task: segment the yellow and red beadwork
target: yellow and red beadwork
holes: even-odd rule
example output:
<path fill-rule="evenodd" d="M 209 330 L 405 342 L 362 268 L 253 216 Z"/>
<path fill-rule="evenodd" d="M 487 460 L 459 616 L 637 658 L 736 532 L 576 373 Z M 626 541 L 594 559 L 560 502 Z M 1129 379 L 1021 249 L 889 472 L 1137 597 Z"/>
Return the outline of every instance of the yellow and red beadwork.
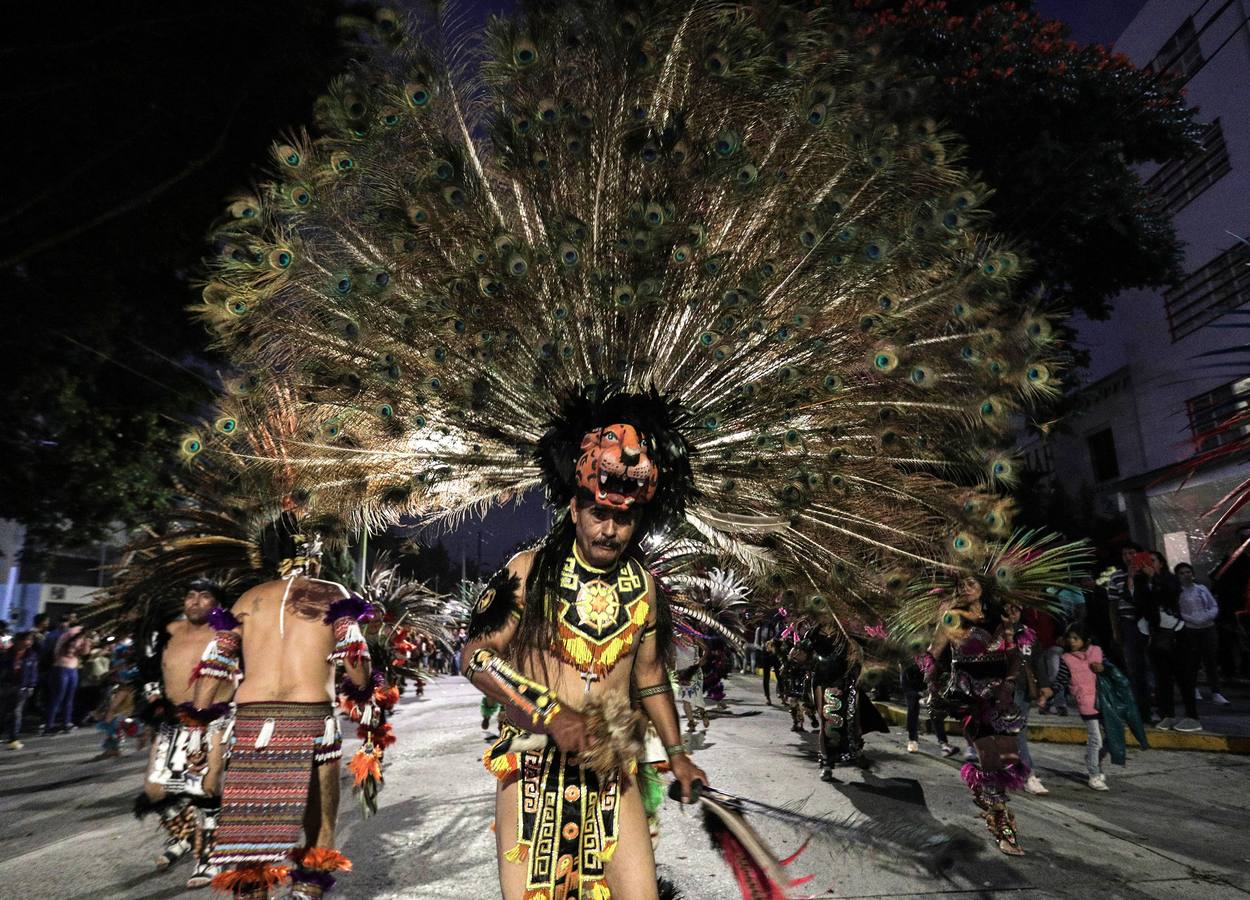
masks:
<path fill-rule="evenodd" d="M 582 672 L 601 677 L 607 674 L 631 649 L 639 633 L 645 626 L 651 607 L 645 575 L 641 565 L 633 560 L 623 560 L 611 569 L 598 569 L 585 562 L 575 545 L 562 567 L 557 597 L 555 598 L 559 639 L 556 646 L 557 656 Z"/>

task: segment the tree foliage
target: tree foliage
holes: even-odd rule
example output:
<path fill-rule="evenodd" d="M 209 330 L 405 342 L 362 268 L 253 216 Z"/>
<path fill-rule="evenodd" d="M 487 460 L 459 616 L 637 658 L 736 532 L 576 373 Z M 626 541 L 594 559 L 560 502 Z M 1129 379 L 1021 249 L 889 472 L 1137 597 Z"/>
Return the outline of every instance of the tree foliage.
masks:
<path fill-rule="evenodd" d="M 204 353 L 205 337 L 183 312 L 192 298 L 207 225 L 218 215 L 228 194 L 247 185 L 248 174 L 276 135 L 309 119 L 313 100 L 341 65 L 343 54 L 334 23 L 339 3 L 229 1 L 209 4 L 81 4 L 70 14 L 56 5 L 33 8 L 14 20 L 0 41 L 10 73 L 3 90 L 6 114 L 21 138 L 11 141 L 4 207 L 0 209 L 0 271 L 4 275 L 6 324 L 1 340 L 8 419 L 0 434 L 0 514 L 28 525 L 27 565 L 37 564 L 39 552 L 82 544 L 104 535 L 115 522 L 127 527 L 142 521 L 169 497 L 167 471 L 185 421 L 209 400 L 216 366 Z"/>
<path fill-rule="evenodd" d="M 932 78 L 934 115 L 965 139 L 967 166 L 980 174 L 995 193 L 988 204 L 996 214 L 995 226 L 1031 258 L 1033 285 L 1043 285 L 1059 306 L 1105 317 L 1109 301 L 1126 288 L 1166 286 L 1178 276 L 1181 253 L 1168 215 L 1146 191 L 1133 166 L 1182 158 L 1196 148 L 1197 130 L 1176 78 L 1135 67 L 1127 58 L 1098 45 L 1082 46 L 1069 39 L 1064 24 L 1038 16 L 1028 3 L 940 0 L 855 0 L 864 35 L 894 49 L 893 58 Z"/>

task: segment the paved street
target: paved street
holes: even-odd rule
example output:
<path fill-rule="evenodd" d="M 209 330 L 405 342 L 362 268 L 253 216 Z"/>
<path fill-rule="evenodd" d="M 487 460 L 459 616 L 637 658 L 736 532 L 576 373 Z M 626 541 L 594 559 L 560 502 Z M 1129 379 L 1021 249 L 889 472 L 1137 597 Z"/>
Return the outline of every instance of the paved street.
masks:
<path fill-rule="evenodd" d="M 960 861 L 942 878 L 886 859 L 839 848 L 809 848 L 792 867 L 796 874 L 818 873 L 803 890 L 818 897 L 1002 896 L 1223 898 L 1250 896 L 1250 855 L 1244 832 L 1250 817 L 1250 757 L 1190 752 L 1132 751 L 1127 769 L 1109 768 L 1109 794 L 1095 794 L 1083 784 L 1083 747 L 1039 744 L 1034 750 L 1041 776 L 1053 792 L 1048 798 L 1021 797 L 1014 803 L 1028 857 L 1012 861 L 992 850 L 954 763 L 940 758 L 931 737 L 922 742 L 922 754 L 906 755 L 901 732 L 868 739 L 875 767 L 867 774 L 839 772 L 839 785 L 822 784 L 812 760 L 814 738 L 791 734 L 786 712 L 765 706 L 755 681 L 736 676 L 730 683 L 731 711 L 716 718 L 698 760 L 718 787 L 778 805 L 803 801 L 807 815 L 864 815 L 886 823 L 961 830 L 982 850 L 978 859 Z M 497 896 L 492 835 L 492 781 L 477 759 L 484 745 L 477 720 L 478 695 L 460 678 L 435 681 L 421 703 L 406 698 L 394 722 L 401 741 L 391 752 L 380 814 L 364 822 L 350 800 L 340 817 L 341 846 L 358 868 L 341 880 L 340 898 L 491 898 Z M 142 760 L 132 754 L 119 761 L 89 762 L 98 749 L 95 733 L 83 730 L 73 735 L 29 740 L 25 751 L 0 754 L 0 897 L 58 900 L 210 896 L 182 890 L 190 865 L 160 876 L 151 869 L 160 845 L 155 824 L 135 822 L 128 808 L 141 783 Z M 670 802 L 664 811 L 660 866 L 690 900 L 732 900 L 738 893 L 694 818 Z M 766 822 L 760 829 L 782 855 L 792 852 L 803 837 Z"/>

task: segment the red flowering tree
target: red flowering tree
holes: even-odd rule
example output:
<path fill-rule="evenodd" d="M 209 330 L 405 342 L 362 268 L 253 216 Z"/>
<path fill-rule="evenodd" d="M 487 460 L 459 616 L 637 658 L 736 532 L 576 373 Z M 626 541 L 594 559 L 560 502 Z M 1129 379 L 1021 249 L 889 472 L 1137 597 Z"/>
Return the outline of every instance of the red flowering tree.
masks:
<path fill-rule="evenodd" d="M 989 204 L 996 213 L 996 228 L 1010 237 L 1033 260 L 1032 278 L 1065 307 L 1105 316 L 1108 301 L 1125 288 L 1166 285 L 1178 275 L 1180 250 L 1168 215 L 1147 193 L 1133 166 L 1182 158 L 1196 148 L 1196 129 L 1176 78 L 1134 67 L 1124 55 L 1070 41 L 1063 23 L 1039 17 L 1029 3 L 940 0 L 854 0 L 862 35 L 887 46 L 906 68 L 933 79 L 933 114 L 966 141 L 965 165 L 979 173 L 995 192 Z"/>

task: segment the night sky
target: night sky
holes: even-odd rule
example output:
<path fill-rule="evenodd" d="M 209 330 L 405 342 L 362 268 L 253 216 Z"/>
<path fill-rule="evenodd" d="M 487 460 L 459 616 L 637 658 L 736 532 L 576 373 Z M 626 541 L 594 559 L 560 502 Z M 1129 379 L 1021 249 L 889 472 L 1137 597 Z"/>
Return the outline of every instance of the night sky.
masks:
<path fill-rule="evenodd" d="M 1146 0 L 1036 0 L 1035 7 L 1043 16 L 1062 20 L 1068 24 L 1073 38 L 1081 43 L 1113 43 L 1119 35 L 1145 4 Z"/>

